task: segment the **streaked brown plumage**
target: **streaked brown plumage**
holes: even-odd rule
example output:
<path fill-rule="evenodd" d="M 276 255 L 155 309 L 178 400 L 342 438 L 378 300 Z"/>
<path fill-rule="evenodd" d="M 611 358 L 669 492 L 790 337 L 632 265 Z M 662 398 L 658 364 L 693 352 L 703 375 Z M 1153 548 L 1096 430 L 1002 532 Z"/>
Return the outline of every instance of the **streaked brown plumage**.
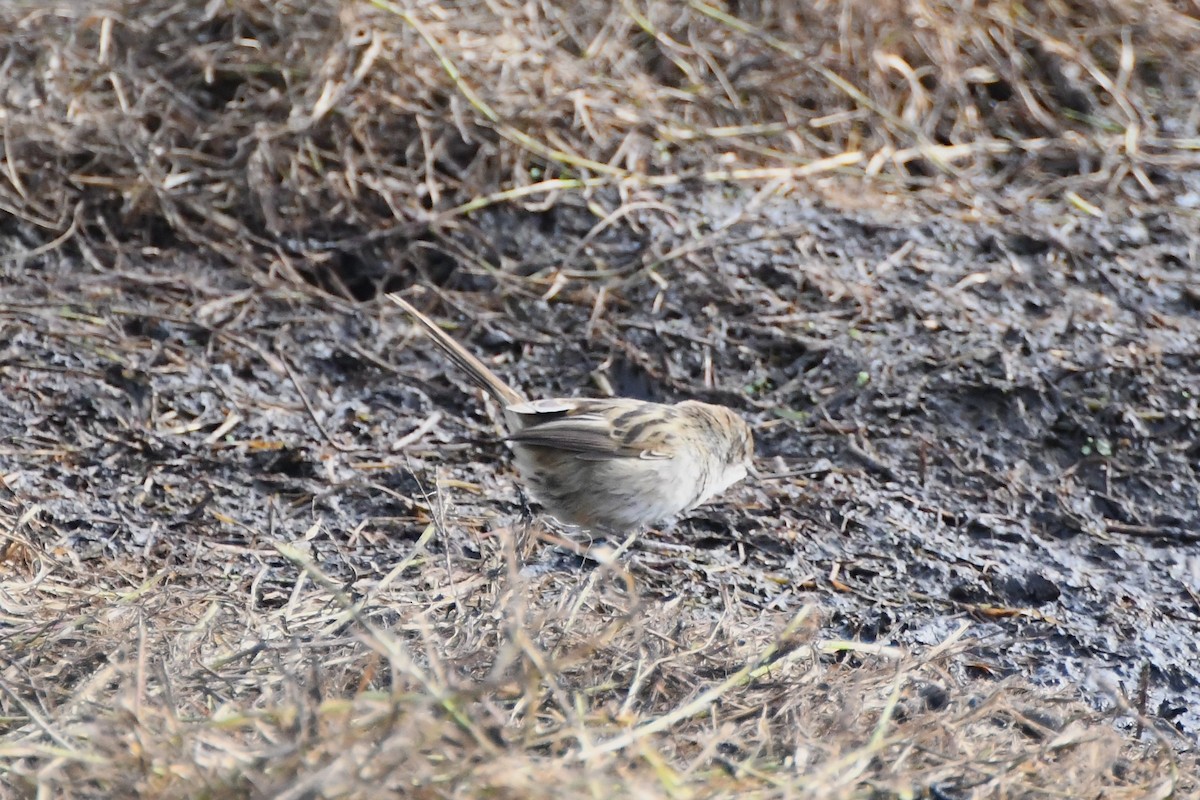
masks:
<path fill-rule="evenodd" d="M 532 497 L 561 522 L 599 531 L 621 532 L 647 525 L 695 508 L 752 472 L 753 442 L 750 426 L 727 407 L 689 400 L 670 405 L 625 398 L 557 398 L 531 401 L 502 380 L 425 315 L 395 293 L 386 297 L 404 309 L 427 333 L 442 352 L 501 405 L 516 463 Z"/>

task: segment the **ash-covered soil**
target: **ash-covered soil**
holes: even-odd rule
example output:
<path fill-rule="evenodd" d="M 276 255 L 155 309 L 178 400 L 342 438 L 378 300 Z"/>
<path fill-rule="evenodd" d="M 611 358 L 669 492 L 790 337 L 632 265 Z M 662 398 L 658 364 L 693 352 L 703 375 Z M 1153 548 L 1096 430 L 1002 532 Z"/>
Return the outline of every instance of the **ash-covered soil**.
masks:
<path fill-rule="evenodd" d="M 1035 230 L 876 210 L 847 212 L 782 199 L 739 216 L 743 201 L 712 193 L 666 217 L 644 216 L 641 241 L 616 228 L 590 239 L 578 273 L 552 273 L 596 220 L 564 205 L 541 217 L 496 214 L 477 220 L 497 244 L 481 261 L 516 267 L 496 274 L 462 263 L 433 270 L 444 300 L 427 293 L 418 301 L 436 317 L 461 323 L 455 334 L 531 395 L 621 393 L 670 400 L 692 397 L 730 404 L 754 421 L 763 471 L 788 476 L 742 485 L 672 529 L 644 536 L 624 559 L 644 600 L 787 612 L 816 600 L 830 634 L 918 649 L 936 644 L 967 620 L 974 645 L 960 672 L 986 683 L 1014 675 L 1081 689 L 1098 706 L 1123 691 L 1135 706 L 1146 671 L 1145 711 L 1184 748 L 1200 730 L 1200 284 L 1195 215 L 1162 211 L 1117 224 L 1066 213 Z M 115 268 L 53 252 L 0 267 L 0 489 L 9 508 L 38 514 L 46 553 L 92 568 L 98 582 L 120 589 L 132 575 L 241 585 L 253 603 L 286 604 L 298 573 L 270 545 L 304 540 L 321 569 L 350 586 L 363 575 L 385 575 L 434 514 L 446 514 L 448 536 L 429 548 L 467 574 L 499 546 L 496 531 L 531 529 L 512 469 L 483 403 L 387 303 L 341 301 L 276 276 L 250 275 L 185 256 L 143 254 Z M 534 581 L 589 569 L 533 536 L 521 551 Z M 368 271 L 393 290 L 424 279 L 408 272 L 350 265 L 335 277 L 363 295 Z"/>

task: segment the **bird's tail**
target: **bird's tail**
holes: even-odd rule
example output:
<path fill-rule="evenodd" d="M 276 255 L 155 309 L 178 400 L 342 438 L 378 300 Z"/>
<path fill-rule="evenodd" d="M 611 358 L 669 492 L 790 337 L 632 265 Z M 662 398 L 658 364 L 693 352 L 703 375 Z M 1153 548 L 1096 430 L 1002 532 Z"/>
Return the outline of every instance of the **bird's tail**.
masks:
<path fill-rule="evenodd" d="M 406 311 L 425 331 L 439 348 L 462 370 L 468 375 L 473 382 L 493 396 L 502 406 L 506 407 L 527 402 L 522 394 L 507 384 L 435 323 L 397 294 L 391 293 L 385 296 Z"/>

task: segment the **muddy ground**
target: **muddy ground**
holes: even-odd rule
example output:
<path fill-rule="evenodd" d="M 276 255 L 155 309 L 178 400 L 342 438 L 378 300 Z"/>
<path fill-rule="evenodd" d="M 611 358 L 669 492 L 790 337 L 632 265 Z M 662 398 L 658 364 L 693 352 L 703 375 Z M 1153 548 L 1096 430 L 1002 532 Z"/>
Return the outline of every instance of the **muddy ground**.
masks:
<path fill-rule="evenodd" d="M 645 535 L 624 559 L 644 602 L 783 613 L 816 602 L 827 634 L 918 649 L 936 644 L 966 621 L 971 654 L 956 663 L 961 677 L 989 683 L 1020 675 L 1107 708 L 1122 691 L 1186 751 L 1200 728 L 1200 288 L 1196 215 L 1164 209 L 1116 224 L 1062 210 L 1041 225 L 968 222 L 898 210 L 838 210 L 792 197 L 747 211 L 744 196 L 678 197 L 675 215 L 643 214 L 640 241 L 625 231 L 593 238 L 551 302 L 548 274 L 595 221 L 565 205 L 543 216 L 483 216 L 497 246 L 480 261 L 507 266 L 508 274 L 437 260 L 423 276 L 362 261 L 298 265 L 316 283 L 346 283 L 361 296 L 426 280 L 442 284 L 446 303 L 426 294 L 421 302 L 516 384 L 547 394 L 597 394 L 600 374 L 620 393 L 667 399 L 694 397 L 731 404 L 755 423 L 763 471 L 791 476 L 739 486 L 669 531 Z M 287 603 L 298 573 L 270 547 L 272 541 L 306 542 L 316 563 L 341 582 L 386 574 L 439 508 L 448 528 L 429 548 L 467 574 L 498 546 L 497 531 L 522 530 L 528 578 L 569 583 L 592 568 L 535 537 L 512 469 L 482 402 L 412 332 L 396 309 L 375 301 L 338 300 L 285 277 L 251 274 L 170 250 L 115 267 L 60 252 L 5 261 L 0 274 L 0 471 L 6 508 L 37 513 L 44 550 L 118 590 L 153 577 L 168 586 L 225 582 L 266 606 Z M 1064 724 L 1045 709 L 1041 724 Z M 51 694 L 72 692 L 69 676 Z"/>

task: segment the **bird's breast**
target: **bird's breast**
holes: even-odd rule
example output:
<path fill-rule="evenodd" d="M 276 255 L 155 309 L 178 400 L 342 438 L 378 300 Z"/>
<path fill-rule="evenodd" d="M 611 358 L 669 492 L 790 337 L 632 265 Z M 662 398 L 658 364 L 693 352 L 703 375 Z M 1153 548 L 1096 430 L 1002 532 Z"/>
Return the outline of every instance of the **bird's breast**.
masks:
<path fill-rule="evenodd" d="M 661 521 L 694 507 L 710 496 L 713 490 L 712 469 L 692 452 L 683 449 L 670 458 L 658 459 L 621 458 L 593 461 L 583 460 L 556 450 L 515 445 L 516 464 L 532 496 L 560 521 L 589 528 L 613 531 L 624 531 Z"/>

